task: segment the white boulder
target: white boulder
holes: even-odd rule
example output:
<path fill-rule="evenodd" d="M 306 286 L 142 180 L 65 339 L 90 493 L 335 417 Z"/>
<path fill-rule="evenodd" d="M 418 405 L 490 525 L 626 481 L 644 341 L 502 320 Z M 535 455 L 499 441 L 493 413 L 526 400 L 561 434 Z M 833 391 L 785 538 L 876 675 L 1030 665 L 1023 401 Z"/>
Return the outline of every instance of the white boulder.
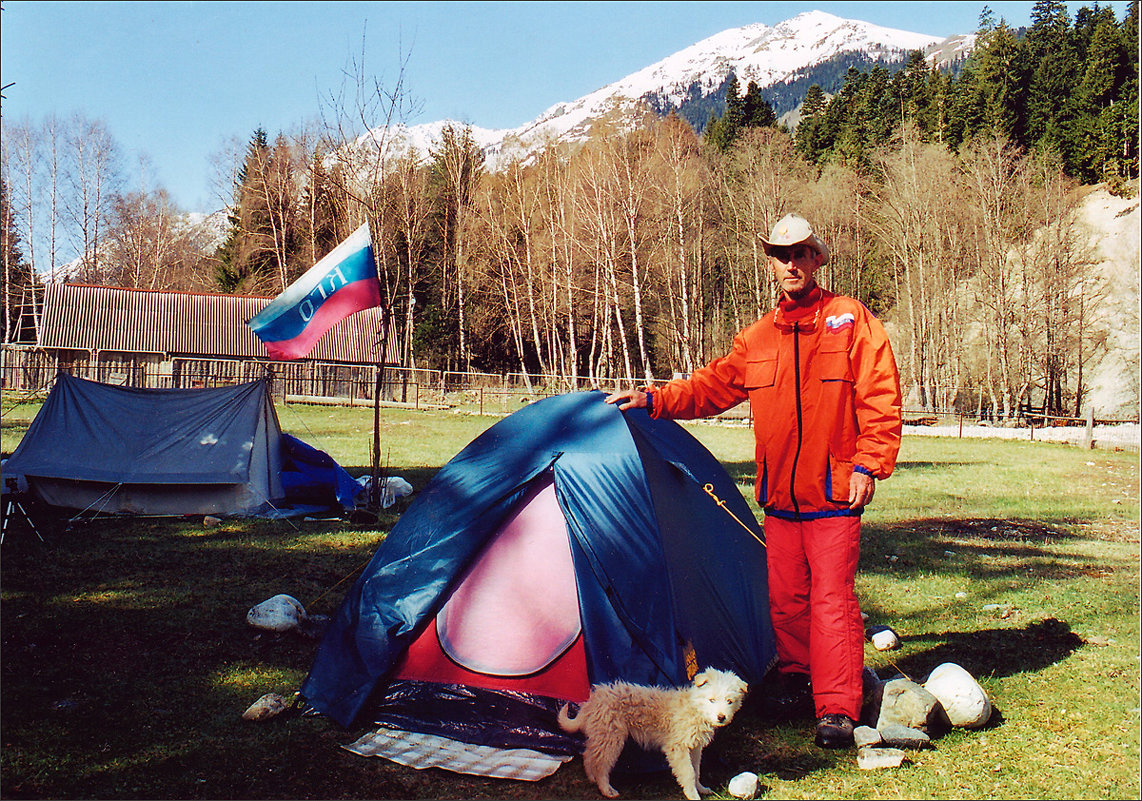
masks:
<path fill-rule="evenodd" d="M 891 628 L 886 627 L 872 634 L 871 641 L 875 648 L 879 651 L 894 650 L 900 646 L 900 641 L 898 636 Z"/>
<path fill-rule="evenodd" d="M 247 612 L 247 623 L 255 627 L 271 631 L 282 632 L 294 629 L 306 616 L 305 610 L 301 603 L 291 596 L 284 594 L 279 594 L 256 605 Z"/>
<path fill-rule="evenodd" d="M 734 797 L 743 799 L 752 798 L 757 792 L 759 778 L 757 774 L 750 772 L 743 772 L 732 778 L 728 785 L 728 792 Z"/>
<path fill-rule="evenodd" d="M 943 663 L 933 670 L 923 686 L 929 692 L 939 700 L 953 726 L 968 728 L 979 728 L 987 723 L 992 713 L 992 706 L 986 693 L 970 673 L 959 665 L 952 663 Z"/>

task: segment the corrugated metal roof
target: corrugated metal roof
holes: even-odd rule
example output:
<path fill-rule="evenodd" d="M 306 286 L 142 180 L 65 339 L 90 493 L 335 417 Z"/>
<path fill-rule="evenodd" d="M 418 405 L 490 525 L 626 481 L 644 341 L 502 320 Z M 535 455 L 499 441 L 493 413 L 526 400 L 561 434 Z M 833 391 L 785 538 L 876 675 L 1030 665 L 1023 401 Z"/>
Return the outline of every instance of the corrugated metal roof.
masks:
<path fill-rule="evenodd" d="M 43 315 L 39 347 L 50 348 L 187 355 L 266 358 L 266 349 L 246 323 L 271 302 L 273 298 L 173 292 L 71 284 L 48 284 L 45 288 Z M 378 358 L 383 310 L 371 307 L 342 320 L 321 338 L 308 358 L 315 360 L 375 364 Z M 396 350 L 390 335 L 389 364 L 396 364 Z"/>

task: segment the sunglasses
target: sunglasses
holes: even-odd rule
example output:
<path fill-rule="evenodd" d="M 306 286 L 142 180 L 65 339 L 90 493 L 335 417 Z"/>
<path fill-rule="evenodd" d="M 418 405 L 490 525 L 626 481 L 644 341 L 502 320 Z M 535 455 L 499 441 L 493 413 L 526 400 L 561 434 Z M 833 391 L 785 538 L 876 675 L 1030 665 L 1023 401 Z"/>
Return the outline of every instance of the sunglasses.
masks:
<path fill-rule="evenodd" d="M 816 250 L 807 245 L 799 244 L 791 246 L 771 246 L 768 250 L 768 255 L 774 257 L 784 263 L 789 263 L 795 260 L 808 260 Z"/>

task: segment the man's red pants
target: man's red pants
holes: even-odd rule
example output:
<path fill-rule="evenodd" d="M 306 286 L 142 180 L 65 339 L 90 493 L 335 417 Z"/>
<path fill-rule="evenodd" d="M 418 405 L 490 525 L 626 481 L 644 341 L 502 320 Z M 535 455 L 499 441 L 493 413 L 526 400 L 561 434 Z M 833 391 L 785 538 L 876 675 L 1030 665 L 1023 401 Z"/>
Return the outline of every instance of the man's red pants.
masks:
<path fill-rule="evenodd" d="M 791 522 L 768 515 L 765 522 L 770 602 L 780 671 L 807 673 L 811 681 L 817 716 L 842 713 L 857 721 L 862 701 L 862 677 L 864 654 L 864 627 L 855 590 L 855 577 L 859 556 L 861 517 L 848 516 Z"/>

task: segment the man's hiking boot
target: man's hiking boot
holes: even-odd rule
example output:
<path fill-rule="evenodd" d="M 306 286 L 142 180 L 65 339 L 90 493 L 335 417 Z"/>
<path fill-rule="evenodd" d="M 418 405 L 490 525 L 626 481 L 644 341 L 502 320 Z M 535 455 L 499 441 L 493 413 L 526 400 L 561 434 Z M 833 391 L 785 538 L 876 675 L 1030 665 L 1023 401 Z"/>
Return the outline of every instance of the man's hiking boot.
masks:
<path fill-rule="evenodd" d="M 848 747 L 852 745 L 855 722 L 847 716 L 842 714 L 826 714 L 816 723 L 816 743 L 819 747 L 832 749 Z"/>
<path fill-rule="evenodd" d="M 772 681 L 763 691 L 764 695 L 763 709 L 767 716 L 777 720 L 790 720 L 802 717 L 811 717 L 813 710 L 813 700 L 811 687 L 808 675 L 801 673 L 789 673 L 775 672 Z"/>

